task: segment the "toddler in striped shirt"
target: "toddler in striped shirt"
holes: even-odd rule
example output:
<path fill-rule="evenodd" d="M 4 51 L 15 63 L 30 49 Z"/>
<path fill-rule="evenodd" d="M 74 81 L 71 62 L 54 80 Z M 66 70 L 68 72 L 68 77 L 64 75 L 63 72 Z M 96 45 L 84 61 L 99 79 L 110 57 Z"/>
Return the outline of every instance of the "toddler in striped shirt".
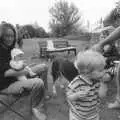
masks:
<path fill-rule="evenodd" d="M 105 94 L 107 90 L 105 84 L 104 84 L 102 79 L 104 75 L 105 58 L 99 53 L 91 50 L 86 50 L 88 51 L 78 53 L 78 54 L 75 61 L 75 66 L 78 70 L 79 71 L 79 75 L 74 78 L 69 84 L 67 88 L 66 94 L 68 103 L 70 108 L 69 111 L 69 120 L 99 120 L 99 107 L 98 107 L 100 99 L 98 98 L 105 96 Z"/>

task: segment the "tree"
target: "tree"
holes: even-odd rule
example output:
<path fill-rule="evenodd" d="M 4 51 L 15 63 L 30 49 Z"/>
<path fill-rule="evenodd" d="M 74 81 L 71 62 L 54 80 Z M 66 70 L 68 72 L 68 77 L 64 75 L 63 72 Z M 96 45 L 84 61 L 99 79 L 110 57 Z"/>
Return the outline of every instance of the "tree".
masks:
<path fill-rule="evenodd" d="M 73 3 L 69 4 L 67 3 L 69 2 L 63 1 L 62 0 L 57 2 L 56 2 L 52 8 L 51 7 L 49 11 L 50 13 L 52 18 L 50 22 L 50 26 L 52 33 L 56 35 L 57 36 L 64 36 L 68 34 L 74 29 L 76 29 L 76 25 L 80 19 L 81 17 L 78 9 Z"/>
<path fill-rule="evenodd" d="M 42 37 L 40 38 L 49 37 L 49 36 L 46 32 L 42 27 L 41 27 L 39 27 L 35 29 L 36 35 L 36 37 Z"/>
<path fill-rule="evenodd" d="M 17 42 L 19 47 L 22 48 L 23 44 L 23 39 L 27 39 L 30 38 L 30 34 L 28 32 L 27 28 L 18 24 L 16 24 L 16 28 L 17 36 Z"/>
<path fill-rule="evenodd" d="M 24 27 L 28 32 L 31 38 L 35 37 L 36 32 L 35 34 L 35 28 L 30 24 L 27 25 L 24 25 Z"/>
<path fill-rule="evenodd" d="M 116 1 L 116 6 L 106 17 L 103 22 L 104 26 L 108 26 L 111 25 L 115 27 L 118 27 L 120 24 L 120 1 L 118 1 L 117 3 Z"/>

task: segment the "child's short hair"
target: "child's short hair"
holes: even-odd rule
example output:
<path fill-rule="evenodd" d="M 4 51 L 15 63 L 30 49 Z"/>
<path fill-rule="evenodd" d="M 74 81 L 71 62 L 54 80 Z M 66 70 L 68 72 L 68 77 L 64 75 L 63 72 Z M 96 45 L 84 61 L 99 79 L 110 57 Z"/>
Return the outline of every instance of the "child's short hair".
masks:
<path fill-rule="evenodd" d="M 86 50 L 88 51 L 79 52 L 76 58 L 75 63 L 75 67 L 81 72 L 85 72 L 85 70 L 90 73 L 90 72 L 103 70 L 105 65 L 105 59 L 103 55 L 97 52 L 90 50 Z"/>

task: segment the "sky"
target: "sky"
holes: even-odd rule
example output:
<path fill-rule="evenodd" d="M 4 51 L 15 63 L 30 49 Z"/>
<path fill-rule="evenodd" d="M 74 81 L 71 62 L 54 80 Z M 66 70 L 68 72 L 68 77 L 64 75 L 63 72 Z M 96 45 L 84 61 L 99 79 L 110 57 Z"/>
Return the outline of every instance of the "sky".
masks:
<path fill-rule="evenodd" d="M 27 24 L 32 24 L 36 23 L 40 26 L 43 27 L 47 32 L 49 29 L 49 22 L 51 18 L 50 16 L 49 9 L 53 6 L 56 1 L 60 1 L 58 0 L 0 0 L 0 22 L 2 21 L 6 21 L 11 23 L 15 25 L 16 24 L 24 25 Z M 81 13 L 83 22 L 84 24 L 88 23 L 85 21 L 89 21 L 90 22 L 90 26 L 93 26 L 96 21 L 98 21 L 101 17 L 104 18 L 115 6 L 115 2 L 118 0 L 65 0 L 68 1 L 70 3 L 74 3 Z"/>

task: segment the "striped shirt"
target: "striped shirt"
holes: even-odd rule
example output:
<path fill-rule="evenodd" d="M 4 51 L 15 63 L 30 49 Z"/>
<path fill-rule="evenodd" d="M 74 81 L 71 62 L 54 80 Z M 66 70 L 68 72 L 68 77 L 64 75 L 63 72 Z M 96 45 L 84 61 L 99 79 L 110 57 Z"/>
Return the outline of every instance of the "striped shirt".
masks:
<path fill-rule="evenodd" d="M 68 103 L 70 107 L 70 111 L 72 114 L 76 119 L 77 120 L 96 120 L 96 119 L 98 116 L 99 108 L 98 110 L 99 100 L 98 90 L 100 86 L 100 82 L 99 82 L 96 80 L 89 80 L 85 78 L 82 76 L 78 75 L 71 83 L 69 83 L 66 94 L 67 96 Z M 80 94 L 76 100 L 73 100 L 71 101 L 68 96 L 71 95 L 72 95 L 79 91 L 83 91 L 85 90 L 85 92 L 87 88 L 88 89 L 88 93 L 87 91 L 86 95 Z M 84 92 L 80 92 L 82 93 Z"/>

